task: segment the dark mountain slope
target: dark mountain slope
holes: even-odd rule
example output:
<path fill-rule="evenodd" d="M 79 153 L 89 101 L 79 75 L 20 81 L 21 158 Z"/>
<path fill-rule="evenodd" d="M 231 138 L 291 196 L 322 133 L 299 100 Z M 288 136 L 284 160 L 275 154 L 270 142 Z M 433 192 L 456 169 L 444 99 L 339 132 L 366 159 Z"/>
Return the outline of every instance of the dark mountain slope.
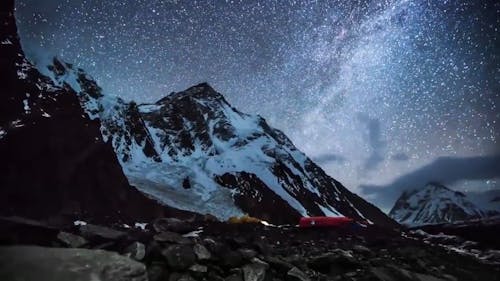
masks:
<path fill-rule="evenodd" d="M 110 144 L 103 142 L 100 132 L 100 120 L 90 120 L 81 107 L 76 93 L 66 84 L 57 87 L 48 77 L 41 75 L 25 57 L 20 45 L 14 15 L 14 0 L 3 0 L 0 5 L 0 88 L 0 169 L 0 215 L 13 215 L 37 218 L 61 217 L 74 218 L 92 218 L 97 221 L 113 221 L 122 220 L 135 221 L 163 215 L 167 210 L 129 185 Z"/>

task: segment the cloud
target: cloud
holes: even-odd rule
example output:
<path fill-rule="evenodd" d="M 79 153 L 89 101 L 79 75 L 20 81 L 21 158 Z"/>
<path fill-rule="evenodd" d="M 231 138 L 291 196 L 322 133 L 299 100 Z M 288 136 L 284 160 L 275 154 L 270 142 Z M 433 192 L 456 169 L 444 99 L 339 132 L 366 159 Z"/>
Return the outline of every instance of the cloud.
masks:
<path fill-rule="evenodd" d="M 430 181 L 434 181 L 442 183 L 446 185 L 454 183 L 461 180 L 472 180 L 496 178 L 500 177 L 500 155 L 488 156 L 466 157 L 462 158 L 454 157 L 441 157 L 437 159 L 429 164 L 398 178 L 390 184 L 384 186 L 366 185 L 359 186 L 363 193 L 375 204 L 379 207 L 386 210 L 390 209 L 402 192 L 409 189 L 420 188 Z"/>
<path fill-rule="evenodd" d="M 318 156 L 314 157 L 313 156 L 313 161 L 319 164 L 327 164 L 333 162 L 335 162 L 341 164 L 345 163 L 347 160 L 346 158 L 340 155 L 335 154 L 331 153 L 327 153 L 329 154 L 322 154 Z"/>
<path fill-rule="evenodd" d="M 371 118 L 365 114 L 358 114 L 358 117 L 361 122 L 365 123 L 367 130 L 367 140 L 369 145 L 371 149 L 371 153 L 364 163 L 363 168 L 364 172 L 368 172 L 374 169 L 385 159 L 384 154 L 385 149 L 387 145 L 385 141 L 382 139 L 380 119 Z"/>

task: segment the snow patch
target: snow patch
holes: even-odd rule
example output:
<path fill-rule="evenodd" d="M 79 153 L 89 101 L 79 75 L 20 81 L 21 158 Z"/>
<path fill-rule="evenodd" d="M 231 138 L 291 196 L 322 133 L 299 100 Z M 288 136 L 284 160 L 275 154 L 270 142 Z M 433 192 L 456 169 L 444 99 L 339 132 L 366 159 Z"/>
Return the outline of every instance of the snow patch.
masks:
<path fill-rule="evenodd" d="M 23 102 L 25 114 L 29 114 L 31 111 L 29 104 L 29 100 L 30 94 L 28 93 L 26 93 L 26 99 L 23 100 Z"/>
<path fill-rule="evenodd" d="M 140 229 L 145 230 L 147 225 L 149 224 L 147 223 L 142 223 L 136 222 L 134 225 L 135 228 L 139 228 Z"/>
<path fill-rule="evenodd" d="M 12 121 L 10 125 L 12 126 L 10 127 L 17 128 L 23 127 L 25 126 L 20 119 L 15 119 L 17 120 Z"/>
<path fill-rule="evenodd" d="M 0 44 L 5 45 L 12 45 L 13 43 L 11 42 L 9 38 L 7 38 L 3 40 L 0 42 Z"/>
<path fill-rule="evenodd" d="M 72 223 L 76 226 L 83 226 L 88 224 L 84 221 L 80 220 L 77 220 Z"/>
<path fill-rule="evenodd" d="M 197 229 L 199 230 L 192 231 L 181 236 L 184 236 L 182 237 L 190 238 L 199 237 L 199 236 L 203 231 L 203 229 Z"/>

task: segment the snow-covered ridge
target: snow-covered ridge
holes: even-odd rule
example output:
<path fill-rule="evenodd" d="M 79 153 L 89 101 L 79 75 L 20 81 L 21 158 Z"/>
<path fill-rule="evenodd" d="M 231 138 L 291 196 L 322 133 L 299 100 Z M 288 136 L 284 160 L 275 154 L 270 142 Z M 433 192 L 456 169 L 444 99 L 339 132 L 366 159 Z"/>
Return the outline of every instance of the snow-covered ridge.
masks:
<path fill-rule="evenodd" d="M 380 220 L 387 224 L 394 223 L 376 208 L 377 215 L 366 212 L 365 205 L 357 207 L 353 200 L 357 197 L 327 175 L 294 145 L 281 131 L 271 128 L 262 117 L 242 113 L 230 105 L 223 96 L 205 83 L 194 86 L 184 91 L 170 94 L 153 104 L 137 104 L 104 94 L 92 78 L 79 69 L 75 69 L 70 65 L 57 61 L 49 69 L 55 74 L 51 77 L 61 85 L 67 84 L 74 89 L 89 117 L 100 119 L 103 138 L 112 143 L 124 171 L 130 182 L 139 189 L 167 205 L 185 210 L 212 214 L 222 219 L 245 213 L 263 218 L 274 223 L 295 222 L 298 217 L 311 215 L 348 216 L 368 222 Z M 275 208 L 280 208 L 282 212 L 278 214 Z"/>
<path fill-rule="evenodd" d="M 412 226 L 427 224 L 445 223 L 449 223 L 485 217 L 487 214 L 484 210 L 477 206 L 468 199 L 465 194 L 450 189 L 445 186 L 438 183 L 430 183 L 422 188 L 404 192 L 396 202 L 389 214 L 392 218 L 401 223 Z"/>

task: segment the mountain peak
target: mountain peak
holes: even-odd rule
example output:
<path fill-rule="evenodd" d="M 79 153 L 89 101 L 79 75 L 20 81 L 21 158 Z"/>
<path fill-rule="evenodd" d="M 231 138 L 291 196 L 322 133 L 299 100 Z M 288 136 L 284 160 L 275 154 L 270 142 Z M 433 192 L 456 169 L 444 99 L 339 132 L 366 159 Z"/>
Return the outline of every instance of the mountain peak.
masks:
<path fill-rule="evenodd" d="M 161 99 L 156 102 L 156 104 L 163 104 L 170 101 L 183 99 L 186 98 L 193 98 L 197 100 L 219 101 L 226 103 L 225 99 L 222 94 L 218 93 L 213 87 L 206 82 L 204 82 L 199 84 L 192 86 L 185 90 L 180 92 L 174 92 Z"/>
<path fill-rule="evenodd" d="M 417 225 L 439 223 L 447 223 L 472 219 L 483 217 L 486 213 L 471 202 L 463 193 L 455 191 L 437 182 L 430 182 L 422 188 L 409 191 L 405 191 L 399 198 L 390 212 L 389 216 L 401 223 L 411 225 Z"/>

